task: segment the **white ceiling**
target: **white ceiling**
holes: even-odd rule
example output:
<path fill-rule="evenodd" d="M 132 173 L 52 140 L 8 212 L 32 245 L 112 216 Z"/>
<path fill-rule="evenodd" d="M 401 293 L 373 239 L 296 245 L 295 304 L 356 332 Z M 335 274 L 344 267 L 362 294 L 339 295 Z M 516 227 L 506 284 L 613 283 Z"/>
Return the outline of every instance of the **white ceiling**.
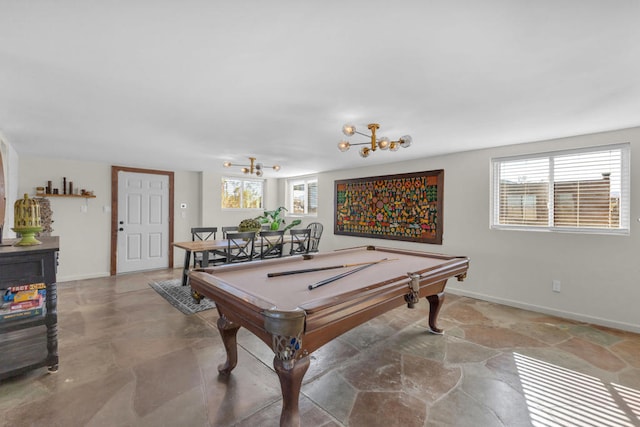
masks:
<path fill-rule="evenodd" d="M 161 169 L 222 171 L 223 160 L 246 164 L 251 154 L 264 164 L 282 164 L 281 172 L 267 171 L 266 176 L 286 176 L 389 162 L 465 150 L 640 126 L 640 0 L 522 0 L 266 1 L 174 0 L 50 1 L 0 0 L 0 131 L 20 154 L 105 162 L 116 165 Z M 392 152 L 376 152 L 364 160 L 355 149 L 343 154 L 337 148 L 344 122 L 352 122 L 366 131 L 366 123 L 380 123 L 379 135 L 394 139 L 409 133 L 415 141 L 410 148 Z M 368 141 L 356 135 L 352 142 Z"/>

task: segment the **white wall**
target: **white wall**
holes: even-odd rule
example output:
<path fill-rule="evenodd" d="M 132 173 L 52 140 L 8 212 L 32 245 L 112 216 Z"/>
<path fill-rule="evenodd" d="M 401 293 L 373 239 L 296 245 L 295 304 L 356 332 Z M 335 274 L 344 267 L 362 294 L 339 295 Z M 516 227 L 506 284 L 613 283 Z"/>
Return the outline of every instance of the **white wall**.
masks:
<path fill-rule="evenodd" d="M 67 182 L 72 181 L 75 188 L 82 188 L 94 192 L 97 197 L 93 199 L 69 198 L 49 198 L 53 215 L 52 234 L 60 237 L 59 265 L 57 279 L 61 281 L 108 275 L 109 269 L 109 252 L 104 250 L 110 246 L 110 213 L 103 211 L 103 206 L 109 206 L 111 197 L 110 188 L 110 169 L 108 165 L 97 163 L 69 161 L 43 158 L 20 156 L 19 195 L 26 193 L 32 198 L 35 193 L 35 186 L 45 186 L 50 179 L 54 188 L 58 188 L 61 194 L 63 177 L 67 177 Z M 80 210 L 86 207 L 86 214 Z"/>
<path fill-rule="evenodd" d="M 326 225 L 320 246 L 323 251 L 372 243 L 382 246 L 399 247 L 468 256 L 471 261 L 468 277 L 464 282 L 449 281 L 447 289 L 461 294 L 618 328 L 640 332 L 640 239 L 638 218 L 640 214 L 640 198 L 636 197 L 640 183 L 640 156 L 633 156 L 633 152 L 640 149 L 640 128 L 455 154 L 386 165 L 319 174 L 319 193 L 320 203 L 318 220 Z M 490 184 L 490 158 L 495 157 L 625 142 L 631 142 L 632 217 L 631 236 L 580 235 L 564 233 L 501 231 L 489 230 Z M 445 169 L 443 245 L 437 245 L 333 235 L 333 180 L 429 170 Z M 551 285 L 553 279 L 561 280 L 561 293 L 552 292 Z M 394 155 L 383 152 L 375 155 Z"/>
<path fill-rule="evenodd" d="M 201 173 L 197 172 L 174 172 L 174 242 L 191 240 L 191 228 L 202 226 L 201 177 Z M 182 267 L 185 255 L 184 250 L 178 248 L 174 248 L 174 267 Z M 182 204 L 186 204 L 186 209 L 181 207 Z"/>
<path fill-rule="evenodd" d="M 91 199 L 71 198 L 49 198 L 53 214 L 52 235 L 60 236 L 59 264 L 57 278 L 59 282 L 105 276 L 110 275 L 111 219 L 111 164 L 75 161 L 27 156 L 20 156 L 19 195 L 26 193 L 33 197 L 36 186 L 46 186 L 47 181 L 51 180 L 54 188 L 62 188 L 63 176 L 74 183 L 74 187 L 94 191 L 96 198 Z M 175 172 L 174 178 L 175 207 L 174 240 L 191 240 L 190 228 L 199 225 L 200 206 L 199 193 L 200 178 L 198 173 L 190 172 Z M 184 252 L 178 249 L 174 249 L 174 266 L 181 266 L 183 262 Z M 187 209 L 180 209 L 180 203 L 187 203 Z M 12 207 L 15 199 L 6 202 Z M 82 211 L 84 205 L 86 212 Z"/>

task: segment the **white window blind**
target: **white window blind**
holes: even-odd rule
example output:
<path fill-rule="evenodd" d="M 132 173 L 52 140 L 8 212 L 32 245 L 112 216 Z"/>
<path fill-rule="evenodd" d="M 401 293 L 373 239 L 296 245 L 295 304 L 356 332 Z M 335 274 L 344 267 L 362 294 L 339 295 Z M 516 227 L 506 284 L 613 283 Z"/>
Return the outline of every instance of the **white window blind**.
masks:
<path fill-rule="evenodd" d="M 629 177 L 629 144 L 621 144 L 566 151 L 496 159 L 492 159 L 492 198 L 491 227 L 496 228 L 628 234 L 630 222 Z"/>
<path fill-rule="evenodd" d="M 317 211 L 318 203 L 317 199 L 318 193 L 317 177 L 310 177 L 303 179 L 292 179 L 287 181 L 288 185 L 288 210 L 291 215 L 308 215 L 313 216 L 317 215 Z"/>

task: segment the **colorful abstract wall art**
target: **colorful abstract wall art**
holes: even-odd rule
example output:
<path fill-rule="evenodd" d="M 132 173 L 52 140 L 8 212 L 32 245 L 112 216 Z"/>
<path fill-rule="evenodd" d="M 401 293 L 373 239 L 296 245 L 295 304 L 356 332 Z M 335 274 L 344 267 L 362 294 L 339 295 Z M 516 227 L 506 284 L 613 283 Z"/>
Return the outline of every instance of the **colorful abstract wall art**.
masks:
<path fill-rule="evenodd" d="M 444 170 L 430 171 L 335 181 L 335 211 L 334 234 L 438 244 L 442 244 L 443 224 L 443 196 Z"/>

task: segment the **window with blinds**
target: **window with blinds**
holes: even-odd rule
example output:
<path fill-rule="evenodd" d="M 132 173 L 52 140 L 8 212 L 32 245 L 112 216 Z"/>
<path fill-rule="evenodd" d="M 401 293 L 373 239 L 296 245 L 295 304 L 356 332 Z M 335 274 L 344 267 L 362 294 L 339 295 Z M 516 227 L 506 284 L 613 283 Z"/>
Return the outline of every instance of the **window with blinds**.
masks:
<path fill-rule="evenodd" d="M 628 234 L 630 225 L 630 211 L 629 188 L 630 184 L 629 161 L 629 144 L 622 144 L 514 157 L 492 159 L 492 196 L 491 228 L 519 229 L 620 234 Z"/>
<path fill-rule="evenodd" d="M 288 188 L 287 187 L 288 199 L 288 210 L 290 215 L 306 215 L 313 216 L 317 215 L 318 199 L 317 201 L 318 191 L 317 177 L 308 177 L 310 178 L 298 179 L 293 179 L 287 180 Z"/>

